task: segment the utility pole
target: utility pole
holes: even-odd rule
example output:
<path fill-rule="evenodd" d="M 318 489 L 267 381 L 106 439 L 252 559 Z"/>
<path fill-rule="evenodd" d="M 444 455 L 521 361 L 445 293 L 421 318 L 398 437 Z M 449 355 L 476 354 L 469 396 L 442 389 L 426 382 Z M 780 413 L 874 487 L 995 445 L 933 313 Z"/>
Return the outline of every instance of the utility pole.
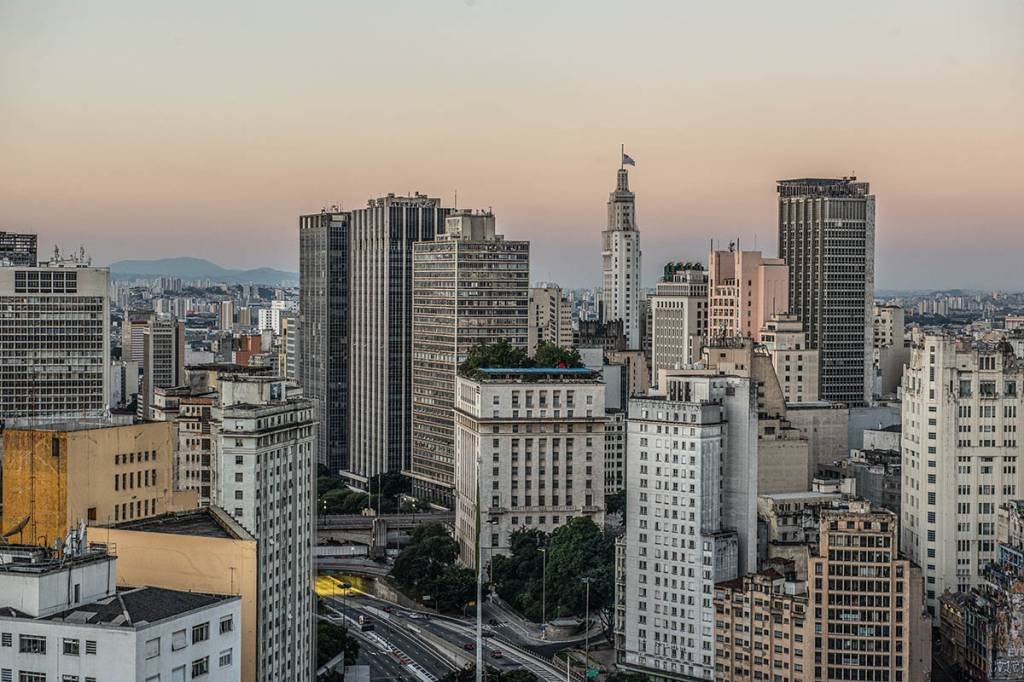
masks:
<path fill-rule="evenodd" d="M 542 547 L 538 549 L 542 554 L 542 632 L 546 629 L 547 622 L 546 617 L 546 556 L 547 548 Z"/>
<path fill-rule="evenodd" d="M 584 626 L 585 624 L 585 677 L 590 668 L 589 659 L 589 639 L 590 621 L 589 598 L 591 578 L 589 576 L 582 579 L 586 586 L 585 611 Z"/>

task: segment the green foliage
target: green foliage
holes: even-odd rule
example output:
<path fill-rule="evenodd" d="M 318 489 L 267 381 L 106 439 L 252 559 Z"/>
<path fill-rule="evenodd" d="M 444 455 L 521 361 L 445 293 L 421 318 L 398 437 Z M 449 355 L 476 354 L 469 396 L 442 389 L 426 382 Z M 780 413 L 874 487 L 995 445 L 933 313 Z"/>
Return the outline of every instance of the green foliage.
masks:
<path fill-rule="evenodd" d="M 457 544 L 442 524 L 422 524 L 413 529 L 409 542 L 398 556 L 391 571 L 391 577 L 405 590 L 419 596 L 430 595 L 434 606 L 440 611 L 460 612 L 467 603 L 475 598 L 476 582 L 474 571 L 454 565 L 458 551 Z"/>
<path fill-rule="evenodd" d="M 590 611 L 602 612 L 611 608 L 614 595 L 614 537 L 605 533 L 588 517 L 577 517 L 548 535 L 536 529 L 523 530 L 513 533 L 510 556 L 495 558 L 492 564 L 492 577 L 498 595 L 524 616 L 535 621 L 541 620 L 542 608 L 543 558 L 539 548 L 547 545 L 547 615 L 549 619 L 570 616 L 582 617 L 585 611 L 586 587 L 583 578 L 590 577 Z"/>
<path fill-rule="evenodd" d="M 524 349 L 512 346 L 506 338 L 490 344 L 478 343 L 471 348 L 466 359 L 459 367 L 460 373 L 470 375 L 476 370 L 482 368 L 526 368 L 535 366 L 533 361 Z"/>
<path fill-rule="evenodd" d="M 500 671 L 489 666 L 485 666 L 485 678 L 490 682 L 537 682 L 538 678 L 534 674 L 523 668 L 515 669 L 508 671 Z M 440 679 L 439 682 L 475 682 L 476 665 L 470 665 L 449 673 Z"/>
<path fill-rule="evenodd" d="M 317 620 L 317 668 L 321 667 L 340 653 L 344 651 L 344 661 L 346 665 L 354 665 L 359 652 L 359 644 L 355 639 L 348 636 L 346 628 L 324 620 Z"/>
<path fill-rule="evenodd" d="M 394 513 L 399 511 L 401 495 L 411 491 L 411 481 L 399 472 L 391 472 L 371 478 L 368 484 L 370 494 L 349 488 L 339 477 L 332 475 L 326 467 L 318 465 L 317 489 L 319 498 L 318 514 L 356 514 L 369 507 L 375 510 L 380 509 L 381 513 Z"/>
<path fill-rule="evenodd" d="M 624 523 L 625 519 L 626 509 L 626 500 L 625 491 L 621 491 L 619 492 L 605 495 L 605 499 L 606 509 L 608 513 L 620 514 Z"/>
<path fill-rule="evenodd" d="M 535 366 L 540 367 L 558 367 L 563 366 L 569 368 L 579 368 L 584 366 L 578 350 L 574 348 L 565 349 L 551 342 L 543 341 L 538 346 L 534 358 Z"/>

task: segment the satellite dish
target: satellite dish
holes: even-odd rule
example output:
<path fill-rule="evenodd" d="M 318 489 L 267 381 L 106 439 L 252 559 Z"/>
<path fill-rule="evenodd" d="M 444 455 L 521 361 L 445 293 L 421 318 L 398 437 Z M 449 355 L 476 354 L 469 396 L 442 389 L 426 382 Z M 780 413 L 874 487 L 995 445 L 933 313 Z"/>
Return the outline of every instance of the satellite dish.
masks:
<path fill-rule="evenodd" d="M 0 535 L 0 539 L 5 540 L 23 531 L 30 519 L 30 515 L 27 515 L 22 519 L 9 530 L 1 534 Z"/>

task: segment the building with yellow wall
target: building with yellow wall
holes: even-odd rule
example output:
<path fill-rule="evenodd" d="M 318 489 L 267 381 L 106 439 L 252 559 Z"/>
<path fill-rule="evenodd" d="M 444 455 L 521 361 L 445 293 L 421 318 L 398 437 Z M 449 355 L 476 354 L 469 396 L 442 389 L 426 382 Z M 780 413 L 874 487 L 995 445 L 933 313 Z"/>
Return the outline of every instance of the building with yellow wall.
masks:
<path fill-rule="evenodd" d="M 74 422 L 5 429 L 3 433 L 3 513 L 1 526 L 4 532 L 23 525 L 12 540 L 23 544 L 50 545 L 81 520 L 93 525 L 143 518 L 197 506 L 195 492 L 175 493 L 173 487 L 173 455 L 170 424 L 155 422 L 121 425 L 110 422 Z"/>
<path fill-rule="evenodd" d="M 218 507 L 211 506 L 184 512 L 164 514 L 146 519 L 124 522 L 92 531 L 90 537 L 93 542 L 106 543 L 109 551 L 118 557 L 118 584 L 155 586 L 170 589 L 216 594 L 239 595 L 241 600 L 242 681 L 256 681 L 257 629 L 258 610 L 257 561 L 257 540 L 230 516 Z"/>

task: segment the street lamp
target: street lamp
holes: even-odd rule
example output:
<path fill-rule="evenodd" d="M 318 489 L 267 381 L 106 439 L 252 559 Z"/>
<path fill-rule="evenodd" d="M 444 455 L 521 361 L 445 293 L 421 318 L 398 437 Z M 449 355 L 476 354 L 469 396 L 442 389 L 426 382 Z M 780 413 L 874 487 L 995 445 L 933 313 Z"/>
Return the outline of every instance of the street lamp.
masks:
<path fill-rule="evenodd" d="M 589 671 L 590 667 L 589 662 L 589 637 L 590 623 L 589 600 L 591 577 L 587 576 L 582 579 L 586 586 L 585 613 L 584 623 L 585 627 L 585 670 Z"/>
<path fill-rule="evenodd" d="M 546 617 L 546 558 L 547 548 L 543 547 L 539 548 L 539 550 L 542 554 L 542 631 L 546 626 L 547 622 Z"/>
<path fill-rule="evenodd" d="M 482 545 L 481 500 L 481 482 L 482 454 L 478 451 L 476 459 L 476 544 L 477 592 L 476 597 L 477 603 L 476 654 L 476 667 L 475 676 L 476 682 L 483 682 L 482 606 L 482 584 L 483 578 Z"/>

